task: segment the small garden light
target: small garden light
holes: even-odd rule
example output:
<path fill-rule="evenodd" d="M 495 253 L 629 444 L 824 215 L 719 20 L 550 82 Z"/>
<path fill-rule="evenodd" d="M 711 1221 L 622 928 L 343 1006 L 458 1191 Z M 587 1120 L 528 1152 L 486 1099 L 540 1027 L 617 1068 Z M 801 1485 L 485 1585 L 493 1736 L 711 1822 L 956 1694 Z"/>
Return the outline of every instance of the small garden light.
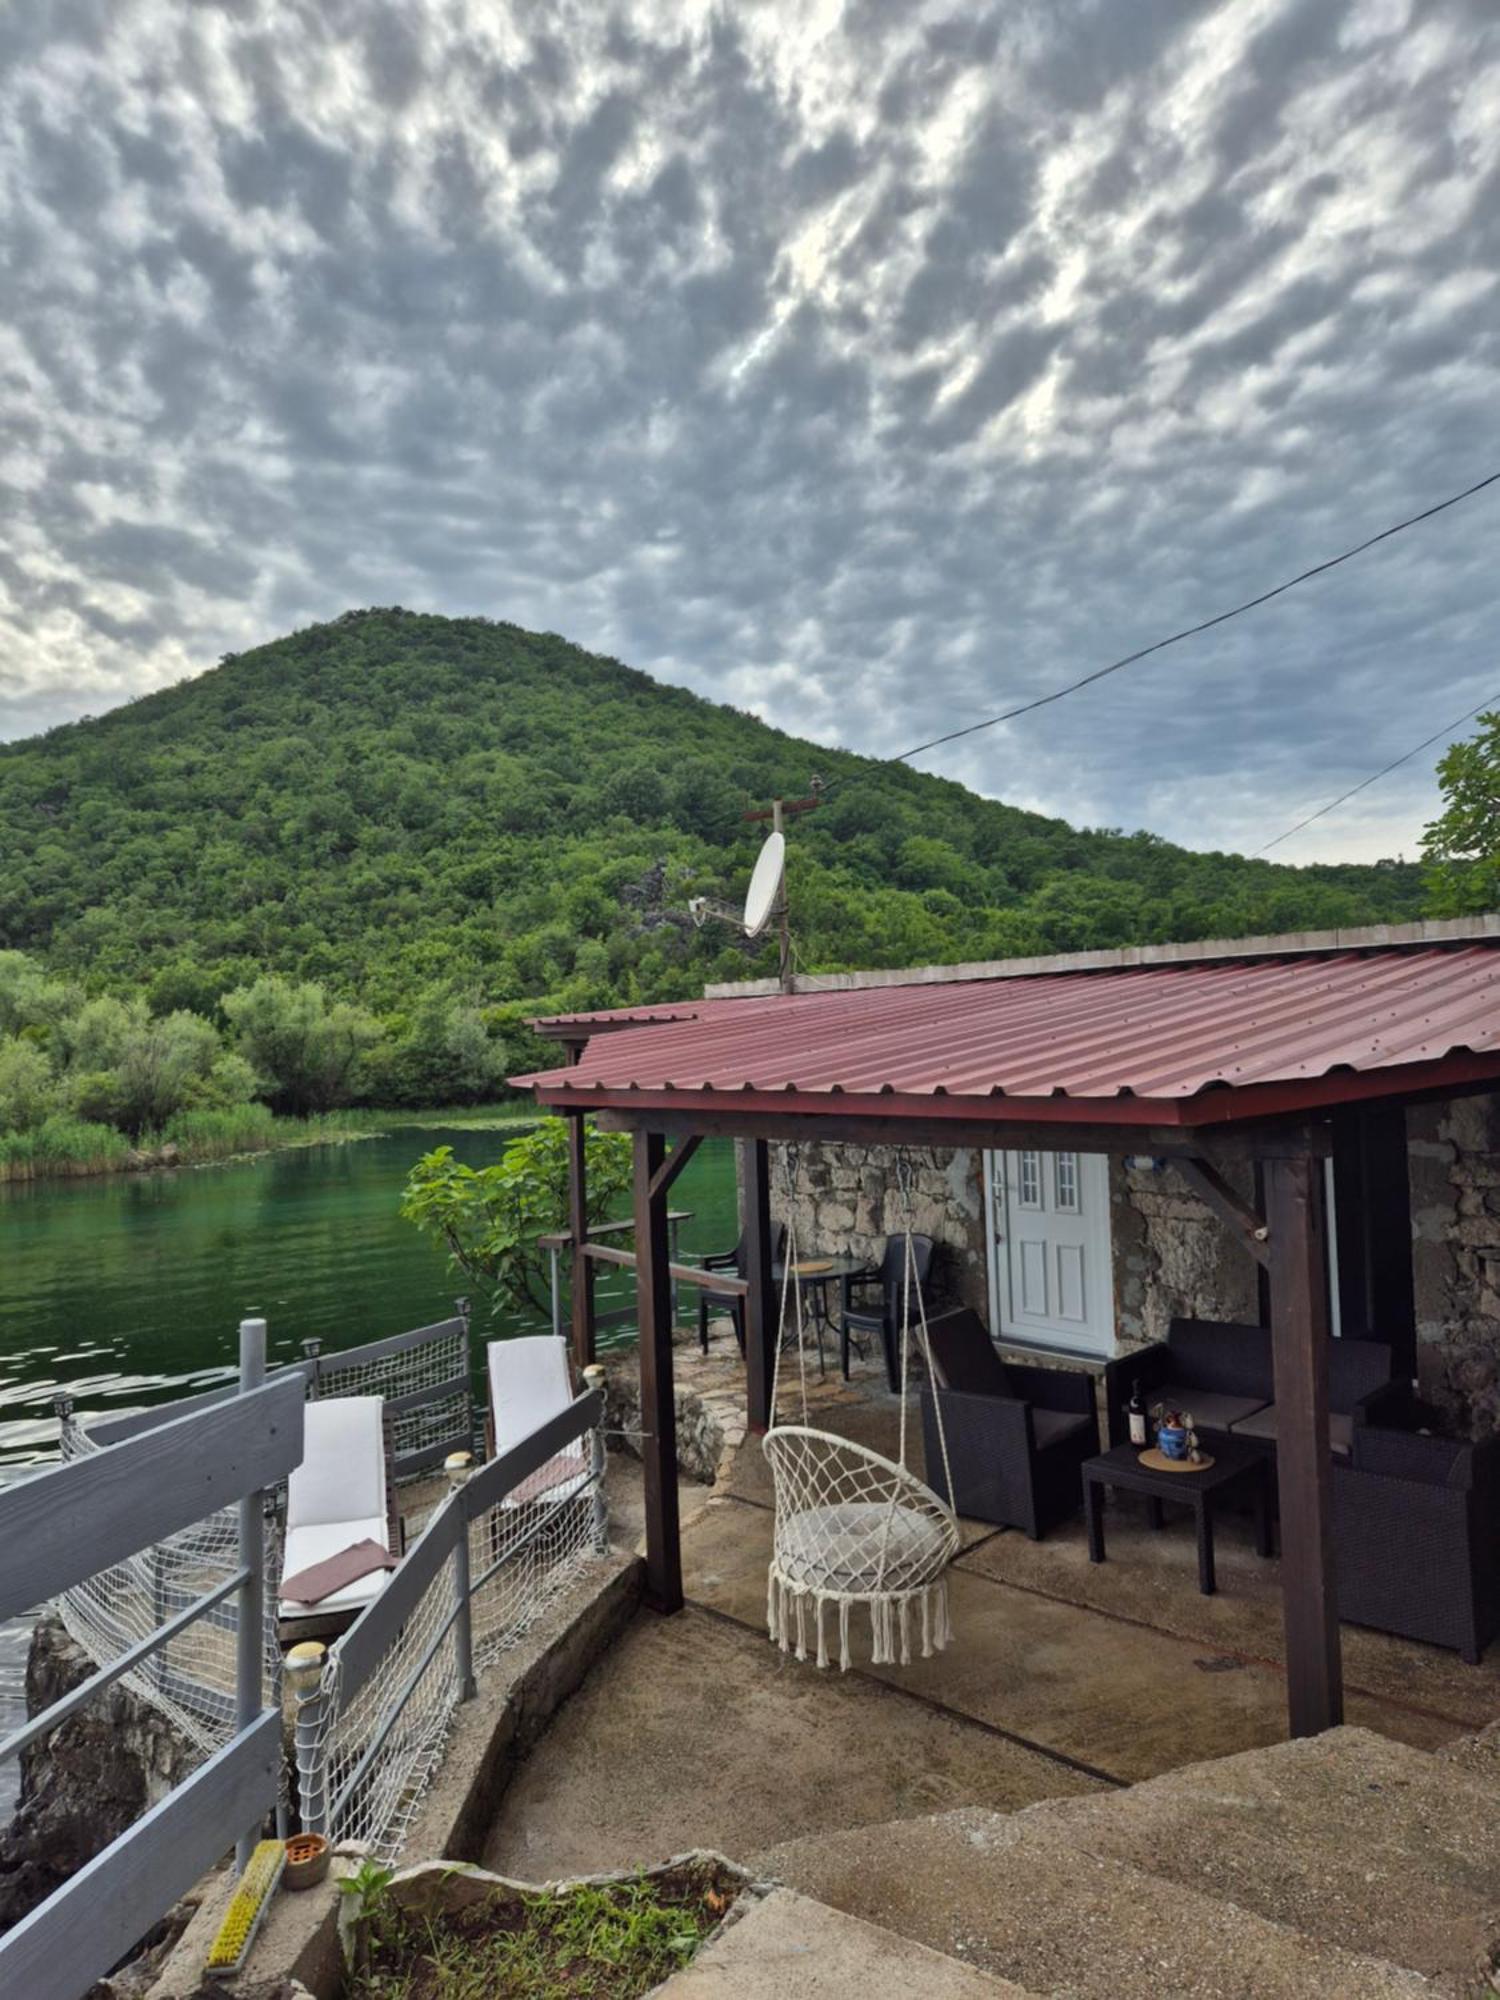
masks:
<path fill-rule="evenodd" d="M 451 1489 L 456 1491 L 467 1483 L 472 1473 L 473 1465 L 473 1454 L 465 1449 L 449 1454 L 444 1461 L 443 1469 Z"/>

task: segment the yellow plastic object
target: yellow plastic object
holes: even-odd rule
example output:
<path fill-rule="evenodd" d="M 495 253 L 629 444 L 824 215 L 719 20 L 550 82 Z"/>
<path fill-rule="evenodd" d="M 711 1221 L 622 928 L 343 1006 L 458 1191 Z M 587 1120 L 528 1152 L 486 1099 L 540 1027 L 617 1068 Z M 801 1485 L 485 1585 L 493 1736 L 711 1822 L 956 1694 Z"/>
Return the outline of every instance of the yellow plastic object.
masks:
<path fill-rule="evenodd" d="M 257 1844 L 228 1905 L 204 1964 L 206 1976 L 225 1979 L 238 1973 L 244 1966 L 259 1925 L 282 1874 L 286 1858 L 286 1842 L 279 1840 L 263 1840 Z"/>

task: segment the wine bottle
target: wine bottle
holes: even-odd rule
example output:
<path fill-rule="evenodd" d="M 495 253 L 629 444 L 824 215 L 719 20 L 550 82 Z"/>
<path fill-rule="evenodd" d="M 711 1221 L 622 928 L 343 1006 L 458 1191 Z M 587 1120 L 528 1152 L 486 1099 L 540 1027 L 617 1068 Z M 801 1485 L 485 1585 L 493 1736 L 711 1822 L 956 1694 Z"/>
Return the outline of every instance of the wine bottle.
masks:
<path fill-rule="evenodd" d="M 1127 1408 L 1129 1439 L 1132 1446 L 1145 1447 L 1149 1441 L 1146 1408 L 1141 1395 L 1139 1379 L 1132 1382 L 1132 1389 Z"/>

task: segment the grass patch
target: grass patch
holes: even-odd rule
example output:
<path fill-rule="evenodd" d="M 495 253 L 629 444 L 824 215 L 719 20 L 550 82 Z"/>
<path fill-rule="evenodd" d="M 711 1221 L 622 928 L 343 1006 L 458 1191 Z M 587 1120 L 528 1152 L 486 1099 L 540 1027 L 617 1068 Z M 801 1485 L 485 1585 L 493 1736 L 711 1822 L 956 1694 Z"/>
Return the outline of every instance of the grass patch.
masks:
<path fill-rule="evenodd" d="M 371 1947 L 366 1970 L 345 1988 L 350 2000 L 636 2000 L 688 1963 L 705 1937 L 721 1920 L 739 1885 L 714 1863 L 694 1863 L 660 1876 L 597 1886 L 584 1885 L 558 1895 L 501 1893 L 461 1910 L 423 1917 L 384 1906 L 371 1919 Z"/>
<path fill-rule="evenodd" d="M 414 1109 L 352 1108 L 298 1118 L 276 1116 L 262 1103 L 252 1102 L 223 1109 L 188 1110 L 175 1115 L 161 1131 L 144 1133 L 137 1145 L 112 1126 L 57 1114 L 32 1132 L 0 1131 L 0 1183 L 116 1173 L 142 1166 L 205 1165 L 260 1152 L 374 1138 L 399 1129 L 430 1127 L 470 1130 L 524 1129 L 537 1123 L 536 1108 L 514 1101 L 499 1105 Z M 175 1148 L 175 1155 L 162 1158 L 163 1146 Z"/>

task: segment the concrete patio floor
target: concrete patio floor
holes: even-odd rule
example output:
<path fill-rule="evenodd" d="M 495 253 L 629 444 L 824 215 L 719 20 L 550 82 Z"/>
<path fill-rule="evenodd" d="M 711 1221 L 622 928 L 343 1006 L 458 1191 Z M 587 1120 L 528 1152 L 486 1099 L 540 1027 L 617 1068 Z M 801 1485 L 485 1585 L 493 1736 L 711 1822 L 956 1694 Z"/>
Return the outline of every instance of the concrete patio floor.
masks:
<path fill-rule="evenodd" d="M 1110 1507 L 1106 1564 L 1088 1563 L 1081 1518 L 1035 1544 L 1016 1533 L 970 1522 L 950 1580 L 955 1640 L 944 1655 L 903 1668 L 869 1667 L 868 1625 L 857 1619 L 856 1668 L 845 1676 L 783 1657 L 765 1641 L 765 1578 L 772 1528 L 769 1473 L 757 1441 L 747 1440 L 715 1487 L 681 1487 L 687 1612 L 670 1620 L 643 1613 L 561 1714 L 511 1786 L 485 1853 L 486 1866 L 531 1878 L 659 1860 L 692 1845 L 710 1845 L 743 1860 L 794 1837 L 975 1804 L 1001 1810 L 1151 1777 L 1181 1765 L 1279 1742 L 1286 1732 L 1278 1565 L 1255 1556 L 1249 1521 L 1232 1516 L 1218 1524 L 1218 1594 L 1198 1593 L 1191 1522 L 1173 1510 L 1158 1533 L 1130 1503 Z M 1344 1628 L 1347 1720 L 1429 1750 L 1500 1716 L 1500 1647 L 1476 1668 L 1438 1650 Z M 899 1406 L 867 1371 L 850 1387 L 831 1376 L 811 1390 L 812 1421 L 894 1456 Z M 683 1350 L 679 1377 L 699 1394 L 737 1390 L 742 1379 L 732 1345 L 718 1341 L 708 1358 Z M 620 1458 L 610 1468 L 616 1545 L 631 1546 L 640 1532 L 639 1466 Z M 922 1470 L 920 1434 L 912 1417 L 909 1458 Z"/>

